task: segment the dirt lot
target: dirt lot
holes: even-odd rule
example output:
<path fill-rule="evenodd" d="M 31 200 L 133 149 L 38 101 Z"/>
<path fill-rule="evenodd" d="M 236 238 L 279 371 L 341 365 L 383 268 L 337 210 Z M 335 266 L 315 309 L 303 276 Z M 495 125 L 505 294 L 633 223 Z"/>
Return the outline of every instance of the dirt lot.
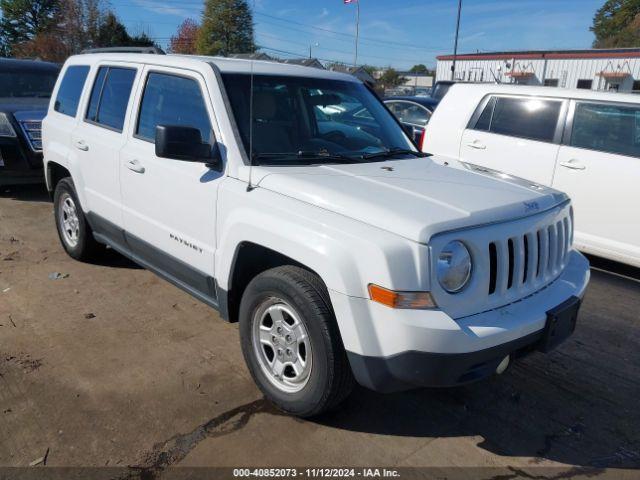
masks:
<path fill-rule="evenodd" d="M 594 269 L 576 334 L 556 351 L 546 356 L 536 353 L 490 381 L 454 389 L 415 391 L 385 396 L 358 388 L 340 411 L 307 422 L 283 416 L 264 402 L 245 368 L 239 346 L 237 326 L 221 322 L 216 313 L 169 284 L 110 251 L 95 265 L 72 262 L 59 245 L 47 196 L 41 188 L 16 188 L 0 194 L 0 466 L 25 466 L 46 455 L 47 466 L 149 466 L 160 471 L 169 466 L 329 466 L 333 465 L 388 466 L 509 466 L 513 468 L 552 465 L 622 468 L 640 468 L 640 273 L 634 269 L 600 263 L 610 271 Z"/>

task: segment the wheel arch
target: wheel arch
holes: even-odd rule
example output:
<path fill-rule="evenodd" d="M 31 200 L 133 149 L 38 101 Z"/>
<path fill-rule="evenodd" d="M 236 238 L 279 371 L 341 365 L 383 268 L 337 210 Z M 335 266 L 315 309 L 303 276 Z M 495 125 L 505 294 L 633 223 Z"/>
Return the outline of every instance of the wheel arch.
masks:
<path fill-rule="evenodd" d="M 58 182 L 66 177 L 71 177 L 71 172 L 64 166 L 56 162 L 50 161 L 47 164 L 45 174 L 46 185 L 50 195 L 52 196 Z"/>
<path fill-rule="evenodd" d="M 254 241 L 244 240 L 237 244 L 230 266 L 228 281 L 228 289 L 221 296 L 225 298 L 221 303 L 221 312 L 228 321 L 234 323 L 238 321 L 238 316 L 240 301 L 247 286 L 251 280 L 264 271 L 281 266 L 290 265 L 302 268 L 314 274 L 324 283 L 321 275 L 311 267 L 281 252 Z"/>

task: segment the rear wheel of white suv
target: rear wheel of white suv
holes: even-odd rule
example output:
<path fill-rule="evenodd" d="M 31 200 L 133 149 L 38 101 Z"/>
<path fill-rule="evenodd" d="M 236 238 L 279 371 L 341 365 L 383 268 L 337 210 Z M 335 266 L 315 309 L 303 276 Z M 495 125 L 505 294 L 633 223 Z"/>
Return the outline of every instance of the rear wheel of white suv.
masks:
<path fill-rule="evenodd" d="M 283 266 L 268 270 L 255 277 L 246 288 L 241 301 L 239 316 L 241 342 L 244 356 L 252 376 L 266 397 L 283 411 L 302 417 L 317 415 L 336 406 L 350 394 L 354 382 L 346 354 L 342 344 L 326 287 L 316 274 L 295 266 Z"/>
<path fill-rule="evenodd" d="M 90 227 L 79 203 L 73 182 L 70 178 L 64 178 L 57 183 L 54 193 L 54 210 L 57 230 L 61 242 L 65 250 L 72 258 L 85 261 L 94 258 L 101 246 L 94 238 Z"/>

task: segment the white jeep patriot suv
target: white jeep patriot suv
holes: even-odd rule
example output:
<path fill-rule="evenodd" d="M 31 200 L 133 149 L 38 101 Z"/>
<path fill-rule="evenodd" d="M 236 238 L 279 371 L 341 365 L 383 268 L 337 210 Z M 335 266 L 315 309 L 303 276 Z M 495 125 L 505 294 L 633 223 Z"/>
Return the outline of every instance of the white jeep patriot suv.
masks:
<path fill-rule="evenodd" d="M 421 386 L 447 386 L 473 381 L 504 370 L 512 360 L 532 350 L 549 351 L 575 329 L 576 315 L 589 278 L 588 261 L 572 248 L 573 224 L 569 198 L 552 189 L 454 162 L 438 164 L 420 153 L 382 102 L 358 80 L 348 75 L 279 63 L 207 57 L 108 53 L 73 56 L 63 65 L 43 127 L 46 182 L 55 202 L 55 220 L 63 247 L 74 259 L 89 259 L 103 244 L 115 249 L 218 310 L 224 319 L 239 323 L 243 353 L 254 379 L 266 396 L 280 408 L 295 415 L 311 416 L 336 405 L 347 396 L 355 381 L 381 392 Z"/>

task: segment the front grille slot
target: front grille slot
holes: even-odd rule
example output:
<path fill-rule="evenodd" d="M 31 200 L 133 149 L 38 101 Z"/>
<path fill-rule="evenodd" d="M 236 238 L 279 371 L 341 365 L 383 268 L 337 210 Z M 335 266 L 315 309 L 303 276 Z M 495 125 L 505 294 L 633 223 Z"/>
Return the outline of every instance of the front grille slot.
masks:
<path fill-rule="evenodd" d="M 528 235 L 525 235 L 523 239 L 524 241 L 524 269 L 522 277 L 522 283 L 525 283 L 527 280 L 527 276 L 529 264 L 529 252 Z"/>
<path fill-rule="evenodd" d="M 507 289 L 511 288 L 513 284 L 514 264 L 515 257 L 514 250 L 513 240 L 509 238 L 508 243 L 508 274 Z"/>
<path fill-rule="evenodd" d="M 489 245 L 489 255 L 490 267 L 489 290 L 489 295 L 493 294 L 496 290 L 497 280 L 497 270 L 498 266 L 497 261 L 497 254 L 496 245 L 493 241 Z"/>
<path fill-rule="evenodd" d="M 21 127 L 30 146 L 33 151 L 42 151 L 42 135 L 41 137 L 42 122 L 34 120 L 25 120 L 19 122 Z"/>
<path fill-rule="evenodd" d="M 493 241 L 488 244 L 489 265 L 488 295 L 494 295 L 545 281 L 559 272 L 565 264 L 570 245 L 571 223 L 569 218 L 565 217 L 559 221 L 525 234 L 509 238 L 505 241 Z"/>

